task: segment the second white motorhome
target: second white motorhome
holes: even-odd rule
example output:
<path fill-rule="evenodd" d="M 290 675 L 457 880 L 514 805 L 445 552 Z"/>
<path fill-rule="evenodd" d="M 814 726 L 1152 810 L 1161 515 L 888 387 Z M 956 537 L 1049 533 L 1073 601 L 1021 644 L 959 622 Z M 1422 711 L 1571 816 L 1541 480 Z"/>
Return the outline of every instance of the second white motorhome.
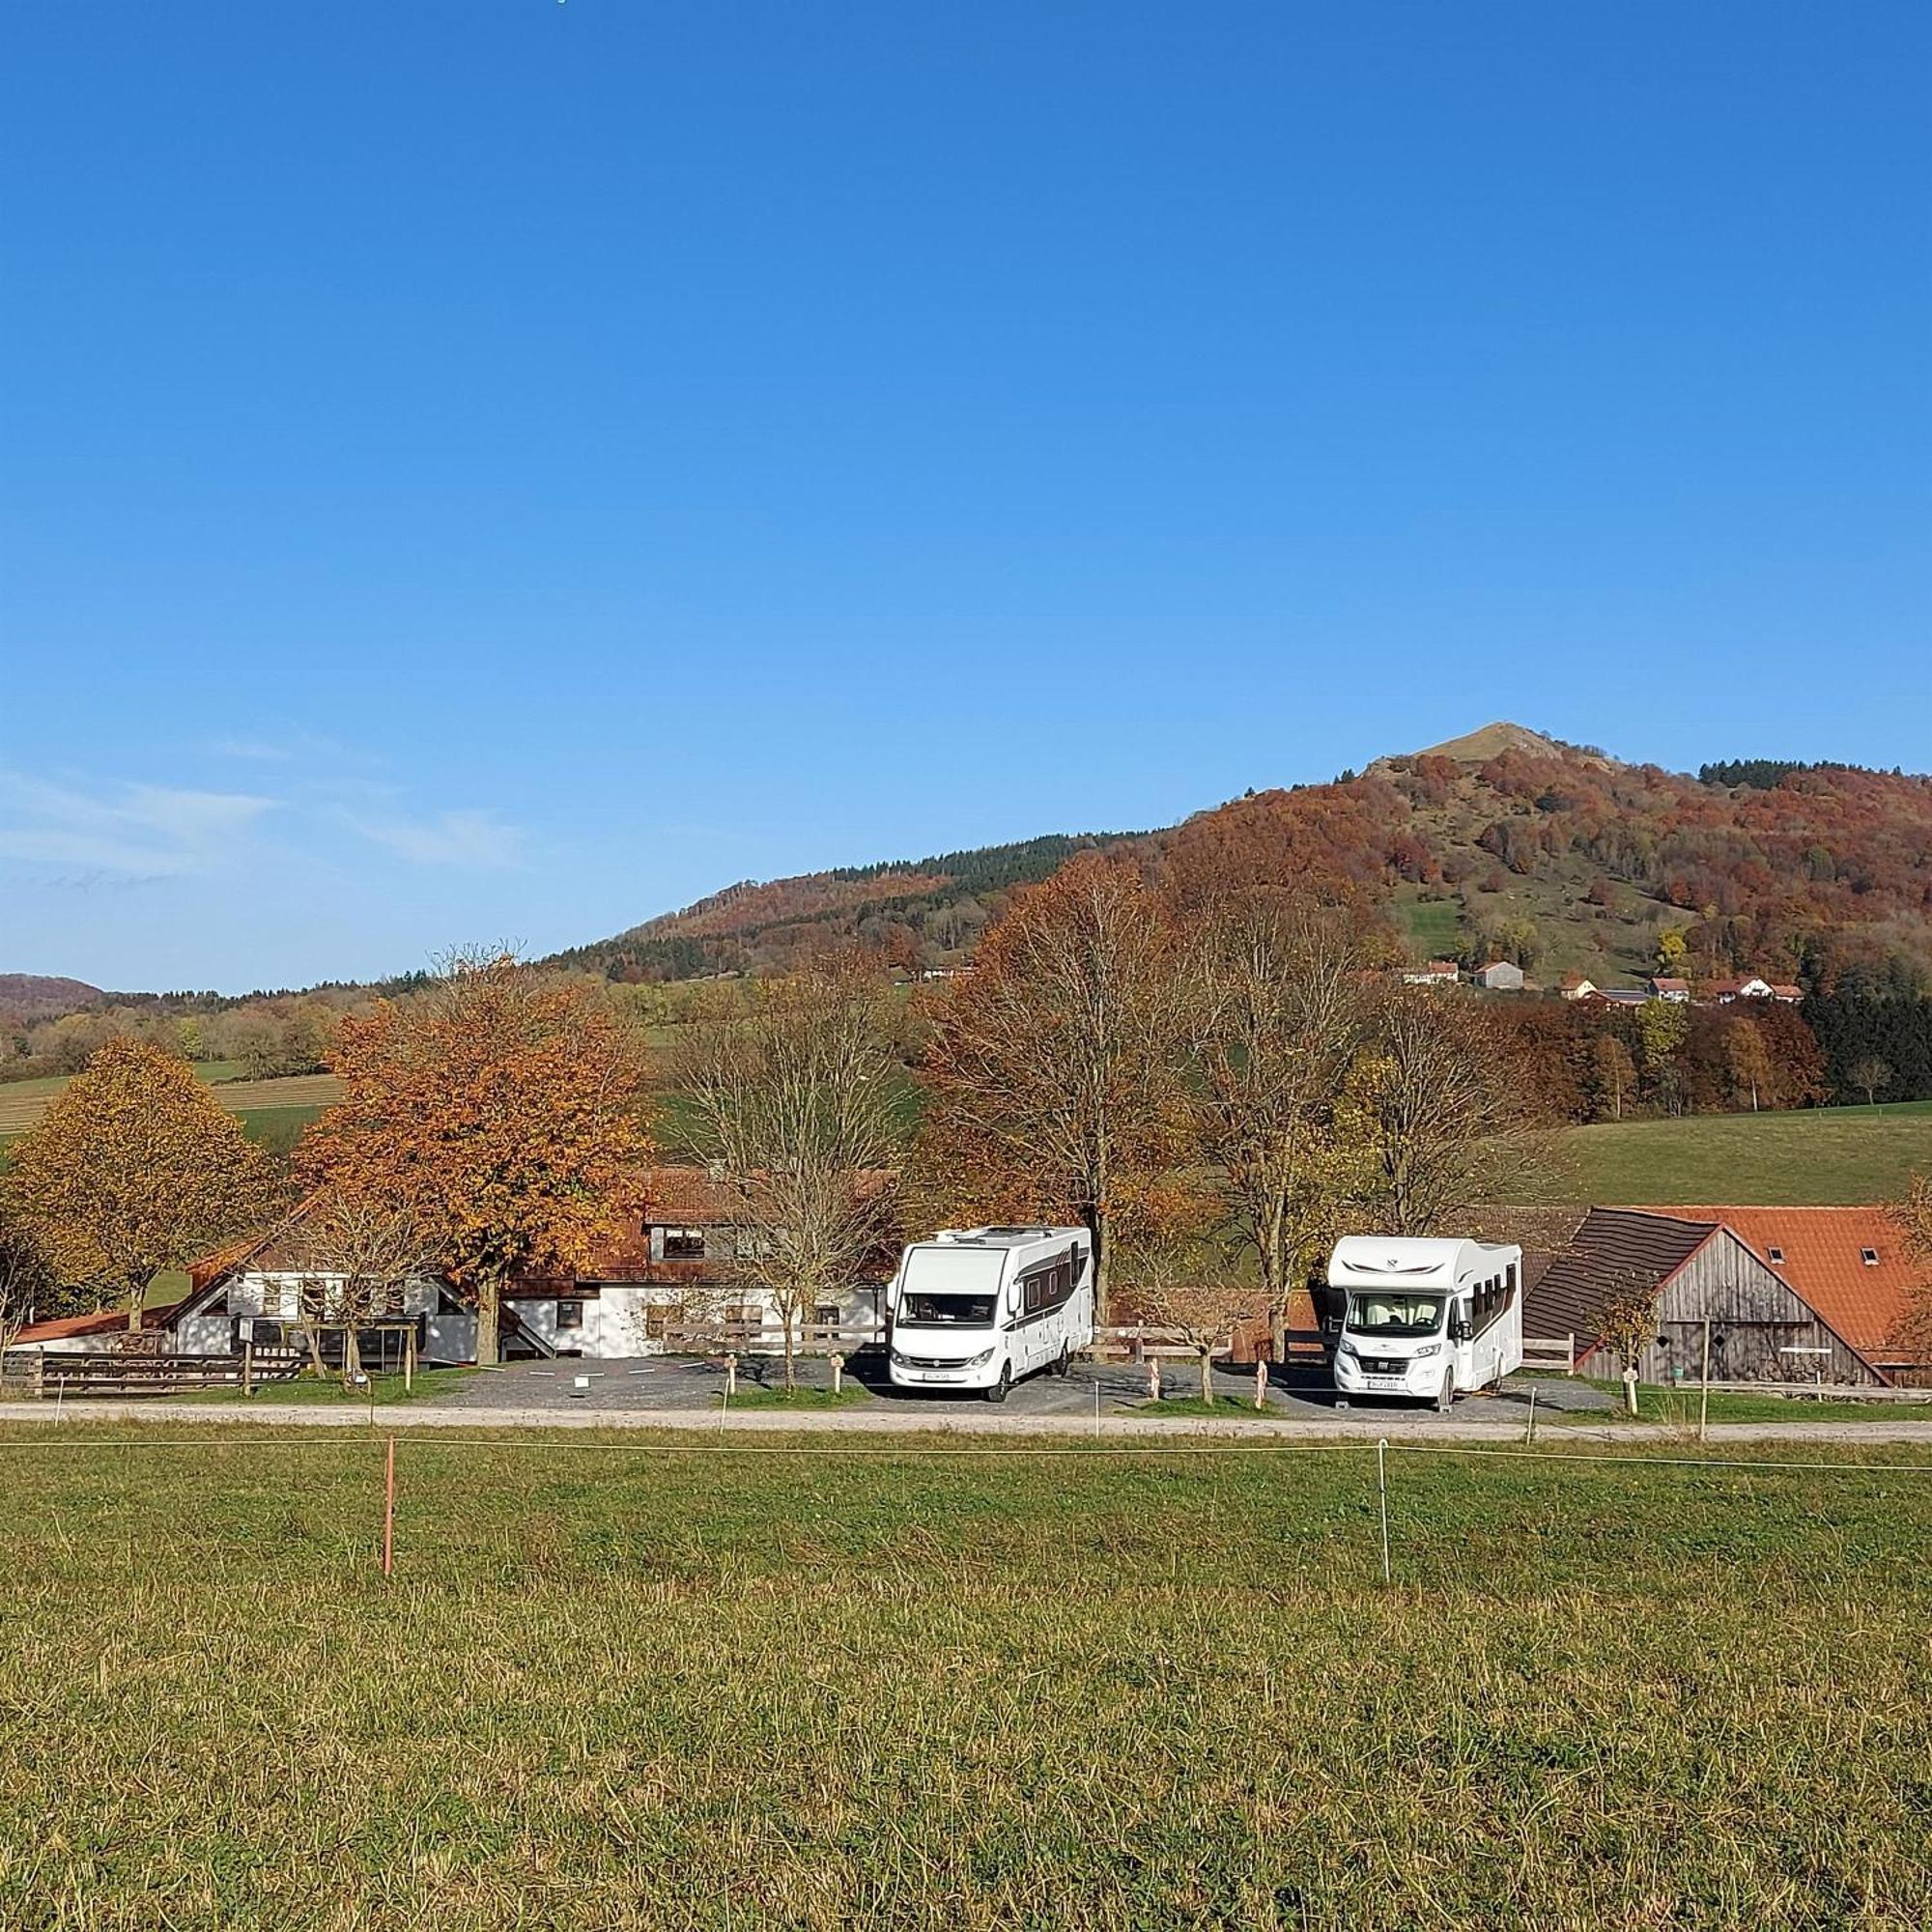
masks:
<path fill-rule="evenodd" d="M 1464 1240 L 1350 1236 L 1337 1243 L 1328 1266 L 1329 1289 L 1346 1297 L 1346 1312 L 1334 1354 L 1334 1380 L 1340 1408 L 1355 1394 L 1421 1399 L 1448 1410 L 1456 1394 L 1492 1386 L 1522 1363 L 1521 1249 Z"/>
<path fill-rule="evenodd" d="M 1074 1352 L 1090 1347 L 1094 1337 L 1092 1242 L 1085 1229 L 1033 1226 L 948 1230 L 907 1247 L 890 1293 L 892 1322 L 890 1379 L 895 1387 L 929 1390 L 947 1387 L 975 1390 L 993 1403 L 1003 1402 L 1013 1381 L 1044 1368 L 1065 1375 Z"/>

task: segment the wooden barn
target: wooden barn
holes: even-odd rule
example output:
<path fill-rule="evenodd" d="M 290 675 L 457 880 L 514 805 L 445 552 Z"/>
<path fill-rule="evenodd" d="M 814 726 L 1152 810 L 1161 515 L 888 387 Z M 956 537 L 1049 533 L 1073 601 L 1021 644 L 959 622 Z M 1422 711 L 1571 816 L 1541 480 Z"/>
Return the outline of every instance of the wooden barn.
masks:
<path fill-rule="evenodd" d="M 1653 1296 L 1653 1328 L 1648 1347 L 1635 1366 L 1643 1382 L 1660 1383 L 1700 1377 L 1705 1321 L 1711 1324 L 1711 1377 L 1714 1381 L 1804 1381 L 1877 1384 L 1888 1378 L 1728 1227 L 1671 1214 L 1594 1208 L 1525 1296 L 1525 1330 L 1541 1336 L 1575 1334 L 1578 1368 L 1597 1375 L 1622 1368 L 1603 1347 L 1602 1328 L 1605 1310 L 1634 1289 Z"/>

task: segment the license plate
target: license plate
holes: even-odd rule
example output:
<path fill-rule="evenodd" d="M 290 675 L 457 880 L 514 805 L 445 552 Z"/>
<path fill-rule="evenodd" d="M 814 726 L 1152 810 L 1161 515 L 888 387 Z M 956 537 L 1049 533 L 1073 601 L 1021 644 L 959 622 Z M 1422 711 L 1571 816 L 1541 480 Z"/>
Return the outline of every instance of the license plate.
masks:
<path fill-rule="evenodd" d="M 1375 1390 L 1404 1391 L 1406 1386 L 1406 1378 L 1391 1376 L 1370 1376 L 1365 1378 L 1366 1387 Z"/>

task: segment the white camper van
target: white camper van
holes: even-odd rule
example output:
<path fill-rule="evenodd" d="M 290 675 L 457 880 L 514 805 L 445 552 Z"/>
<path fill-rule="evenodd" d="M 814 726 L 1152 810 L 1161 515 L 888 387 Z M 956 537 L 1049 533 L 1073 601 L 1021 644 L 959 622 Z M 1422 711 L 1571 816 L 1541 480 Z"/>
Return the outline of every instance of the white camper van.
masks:
<path fill-rule="evenodd" d="M 943 1231 L 907 1248 L 889 1294 L 892 1316 L 891 1382 L 905 1389 L 959 1388 L 980 1391 L 989 1402 L 1002 1402 L 1014 1380 L 1043 1368 L 1065 1375 L 1074 1351 L 1091 1346 L 1094 1332 L 1092 1241 L 1084 1228 L 988 1227 Z"/>
<path fill-rule="evenodd" d="M 1338 1241 L 1328 1265 L 1328 1287 L 1346 1297 L 1346 1314 L 1334 1352 L 1334 1381 L 1341 1408 L 1354 1393 L 1420 1399 L 1447 1411 L 1456 1394 L 1490 1386 L 1522 1364 L 1521 1250 L 1516 1246 L 1486 1245 L 1473 1240 L 1350 1236 Z"/>

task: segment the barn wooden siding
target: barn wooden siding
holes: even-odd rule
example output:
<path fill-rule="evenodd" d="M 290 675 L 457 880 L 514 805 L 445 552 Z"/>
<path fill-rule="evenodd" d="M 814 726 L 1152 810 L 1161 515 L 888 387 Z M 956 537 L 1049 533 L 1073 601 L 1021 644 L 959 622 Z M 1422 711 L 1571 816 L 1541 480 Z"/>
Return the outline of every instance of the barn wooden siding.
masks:
<path fill-rule="evenodd" d="M 1727 1229 L 1720 1228 L 1681 1265 L 1663 1289 L 1657 1309 L 1656 1336 L 1638 1368 L 1644 1382 L 1666 1383 L 1675 1372 L 1691 1380 L 1700 1376 L 1704 1320 L 1712 1321 L 1711 1378 L 1725 1380 L 1811 1380 L 1822 1371 L 1826 1381 L 1871 1384 L 1880 1380 L 1865 1362 L 1831 1332 L 1804 1301 Z M 1780 1353 L 1792 1347 L 1829 1350 L 1825 1355 Z"/>

